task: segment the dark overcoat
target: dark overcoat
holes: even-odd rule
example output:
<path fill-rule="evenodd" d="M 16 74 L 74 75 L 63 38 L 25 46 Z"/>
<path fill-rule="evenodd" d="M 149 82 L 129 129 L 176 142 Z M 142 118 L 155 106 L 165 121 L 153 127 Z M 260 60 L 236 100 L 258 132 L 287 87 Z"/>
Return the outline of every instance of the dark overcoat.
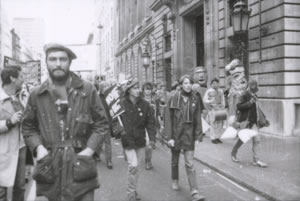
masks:
<path fill-rule="evenodd" d="M 165 123 L 165 129 L 166 139 L 169 140 L 173 139 L 175 142 L 175 147 L 172 149 L 179 150 L 181 149 L 186 150 L 194 150 L 194 143 L 197 139 L 201 141 L 203 136 L 202 129 L 201 113 L 202 109 L 201 105 L 202 101 L 200 96 L 194 93 L 193 92 L 189 98 L 189 120 L 187 122 L 185 117 L 184 119 L 183 103 L 183 99 L 180 91 L 174 94 L 170 99 L 167 106 L 166 110 Z M 177 102 L 177 106 L 172 108 L 172 102 Z"/>
<path fill-rule="evenodd" d="M 125 96 L 122 100 L 122 105 L 125 111 L 121 116 L 125 131 L 121 138 L 122 144 L 125 149 L 134 149 L 144 147 L 146 144 L 146 137 L 145 133 L 147 129 L 150 141 L 155 142 L 155 136 L 156 132 L 155 127 L 155 121 L 154 114 L 153 110 L 148 102 L 141 98 L 138 98 L 136 104 L 135 104 L 130 101 L 128 96 Z"/>

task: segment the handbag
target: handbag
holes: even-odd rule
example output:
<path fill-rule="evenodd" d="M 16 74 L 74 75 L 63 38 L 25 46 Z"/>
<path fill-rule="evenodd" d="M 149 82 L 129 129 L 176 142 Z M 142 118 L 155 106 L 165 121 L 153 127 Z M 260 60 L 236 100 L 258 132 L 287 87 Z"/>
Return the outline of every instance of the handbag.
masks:
<path fill-rule="evenodd" d="M 266 118 L 265 114 L 264 114 L 258 105 L 257 106 L 257 127 L 259 128 L 268 127 L 270 123 L 269 122 Z"/>

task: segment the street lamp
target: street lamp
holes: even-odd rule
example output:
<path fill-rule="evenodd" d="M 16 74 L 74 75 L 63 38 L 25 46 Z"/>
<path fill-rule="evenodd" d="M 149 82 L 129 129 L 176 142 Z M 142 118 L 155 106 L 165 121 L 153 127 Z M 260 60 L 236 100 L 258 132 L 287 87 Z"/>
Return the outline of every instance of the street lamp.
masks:
<path fill-rule="evenodd" d="M 235 49 L 234 54 L 235 52 L 235 57 L 241 60 L 245 68 L 247 69 L 248 64 L 247 63 L 248 59 L 247 55 L 248 47 L 248 26 L 251 13 L 252 9 L 248 10 L 248 6 L 244 0 L 238 0 L 233 6 L 233 8 L 231 14 L 231 19 L 233 30 L 234 35 L 233 36 Z M 248 72 L 246 69 L 246 75 L 248 78 Z"/>
<path fill-rule="evenodd" d="M 231 19 L 233 27 L 233 30 L 234 34 L 239 34 L 244 33 L 248 31 L 248 25 L 250 17 L 250 15 L 252 11 L 251 8 L 249 11 L 247 8 L 247 4 L 242 0 L 238 0 L 233 6 L 233 10 L 231 14 Z"/>
<path fill-rule="evenodd" d="M 151 60 L 149 52 L 148 54 L 147 46 L 145 50 L 145 51 L 142 55 L 143 66 L 144 66 L 145 70 L 145 74 L 146 80 L 145 78 L 146 82 L 148 77 L 147 75 L 147 71 L 150 64 L 150 60 Z"/>

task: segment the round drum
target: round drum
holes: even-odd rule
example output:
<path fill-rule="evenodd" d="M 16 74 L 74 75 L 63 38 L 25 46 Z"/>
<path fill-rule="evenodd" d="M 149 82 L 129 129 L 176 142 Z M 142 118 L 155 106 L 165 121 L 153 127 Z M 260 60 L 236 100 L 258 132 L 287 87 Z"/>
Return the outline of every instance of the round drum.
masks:
<path fill-rule="evenodd" d="M 227 119 L 227 113 L 226 109 L 222 109 L 218 110 L 213 110 L 212 113 L 213 121 L 222 121 Z"/>

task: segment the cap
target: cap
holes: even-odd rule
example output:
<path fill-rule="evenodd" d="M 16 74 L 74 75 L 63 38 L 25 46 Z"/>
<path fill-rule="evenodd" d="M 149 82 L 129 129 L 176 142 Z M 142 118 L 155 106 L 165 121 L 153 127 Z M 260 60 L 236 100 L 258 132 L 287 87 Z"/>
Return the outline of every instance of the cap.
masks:
<path fill-rule="evenodd" d="M 48 43 L 50 44 L 46 44 L 44 47 L 45 54 L 47 54 L 48 51 L 52 49 L 56 49 L 61 50 L 66 52 L 71 60 L 76 59 L 77 57 L 76 55 L 72 50 L 65 46 L 61 44 L 55 43 Z"/>
<path fill-rule="evenodd" d="M 127 82 L 125 88 L 125 92 L 126 94 L 128 90 L 137 84 L 138 84 L 138 81 L 136 79 L 132 79 L 128 81 Z"/>

